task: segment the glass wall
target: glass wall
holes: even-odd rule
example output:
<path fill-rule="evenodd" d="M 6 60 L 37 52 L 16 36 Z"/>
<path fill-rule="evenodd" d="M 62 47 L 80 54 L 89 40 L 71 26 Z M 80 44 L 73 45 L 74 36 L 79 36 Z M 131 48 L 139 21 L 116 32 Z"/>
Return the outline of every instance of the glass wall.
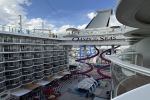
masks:
<path fill-rule="evenodd" d="M 126 62 L 137 65 L 142 66 L 143 66 L 143 56 L 142 55 L 137 53 L 138 54 L 125 54 L 118 56 L 118 58 Z"/>
<path fill-rule="evenodd" d="M 112 70 L 111 68 L 112 74 L 112 88 L 113 92 L 112 90 L 113 95 L 112 96 L 113 98 L 129 91 L 133 89 L 137 88 L 146 84 L 150 83 L 150 77 L 148 76 L 143 75 L 138 73 L 125 68 L 120 66 L 121 65 L 119 65 L 112 63 L 111 66 Z"/>

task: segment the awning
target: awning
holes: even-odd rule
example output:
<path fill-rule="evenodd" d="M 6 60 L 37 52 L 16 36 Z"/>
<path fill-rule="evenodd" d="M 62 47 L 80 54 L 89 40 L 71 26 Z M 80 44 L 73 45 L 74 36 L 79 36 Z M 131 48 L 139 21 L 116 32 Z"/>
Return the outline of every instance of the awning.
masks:
<path fill-rule="evenodd" d="M 21 89 L 17 91 L 10 94 L 18 97 L 19 97 L 26 94 L 30 92 L 32 90 L 25 89 Z"/>
<path fill-rule="evenodd" d="M 52 77 L 48 77 L 50 78 L 46 78 L 45 80 L 51 82 L 55 80 L 56 79 L 58 78 Z"/>
<path fill-rule="evenodd" d="M 66 31 L 80 31 L 78 29 L 74 28 L 70 28 L 66 29 Z"/>
<path fill-rule="evenodd" d="M 47 81 L 42 80 L 37 83 L 38 84 L 39 84 L 43 86 L 44 86 L 50 83 L 51 82 Z"/>
<path fill-rule="evenodd" d="M 55 77 L 53 78 L 59 79 L 63 77 L 64 76 L 57 75 L 52 77 Z"/>
<path fill-rule="evenodd" d="M 64 76 L 71 73 L 67 72 L 62 72 L 60 73 L 59 74 L 59 75 Z"/>
<path fill-rule="evenodd" d="M 42 86 L 39 84 L 32 83 L 23 88 L 30 90 L 32 90 L 36 88 Z"/>

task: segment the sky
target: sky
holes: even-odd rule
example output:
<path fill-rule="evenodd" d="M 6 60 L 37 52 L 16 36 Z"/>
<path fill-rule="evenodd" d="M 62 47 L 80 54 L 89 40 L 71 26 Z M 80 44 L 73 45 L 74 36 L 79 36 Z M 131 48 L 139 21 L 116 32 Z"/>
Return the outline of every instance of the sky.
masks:
<path fill-rule="evenodd" d="M 55 33 L 64 33 L 66 29 L 72 27 L 80 29 L 84 29 L 86 26 L 90 21 L 97 13 L 96 14 L 96 10 L 103 10 L 112 8 L 115 9 L 116 7 L 116 0 L 0 0 L 0 24 L 15 27 L 19 27 L 19 16 L 17 15 L 22 15 L 22 21 L 24 30 L 25 29 L 29 29 L 31 30 L 35 28 L 42 28 L 42 21 L 44 24 L 44 28 L 50 29 Z M 111 17 L 111 25 L 120 25 L 120 23 L 116 20 L 115 15 L 114 13 Z"/>

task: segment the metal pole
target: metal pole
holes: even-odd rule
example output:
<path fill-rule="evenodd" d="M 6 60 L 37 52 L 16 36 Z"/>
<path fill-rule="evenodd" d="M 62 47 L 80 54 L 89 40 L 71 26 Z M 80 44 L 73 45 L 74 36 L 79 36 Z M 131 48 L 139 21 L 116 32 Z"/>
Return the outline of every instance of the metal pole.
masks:
<path fill-rule="evenodd" d="M 42 33 L 43 35 L 44 24 L 42 21 Z"/>
<path fill-rule="evenodd" d="M 112 45 L 111 51 L 111 55 L 114 54 L 114 45 Z"/>
<path fill-rule="evenodd" d="M 23 16 L 19 15 L 20 19 L 20 24 L 19 22 L 20 28 L 20 33 L 22 33 L 22 17 Z"/>
<path fill-rule="evenodd" d="M 86 45 L 84 45 L 84 58 L 86 58 Z M 86 61 L 85 59 L 83 66 L 83 69 L 85 72 L 86 68 Z"/>

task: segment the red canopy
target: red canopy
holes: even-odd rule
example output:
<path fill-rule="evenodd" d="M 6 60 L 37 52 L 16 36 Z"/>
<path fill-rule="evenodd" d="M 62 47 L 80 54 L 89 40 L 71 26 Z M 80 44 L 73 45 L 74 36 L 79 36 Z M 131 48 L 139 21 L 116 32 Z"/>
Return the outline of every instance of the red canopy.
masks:
<path fill-rule="evenodd" d="M 50 94 L 54 93 L 54 90 L 52 89 L 46 89 L 48 90 L 44 90 L 43 93 L 46 94 Z"/>

